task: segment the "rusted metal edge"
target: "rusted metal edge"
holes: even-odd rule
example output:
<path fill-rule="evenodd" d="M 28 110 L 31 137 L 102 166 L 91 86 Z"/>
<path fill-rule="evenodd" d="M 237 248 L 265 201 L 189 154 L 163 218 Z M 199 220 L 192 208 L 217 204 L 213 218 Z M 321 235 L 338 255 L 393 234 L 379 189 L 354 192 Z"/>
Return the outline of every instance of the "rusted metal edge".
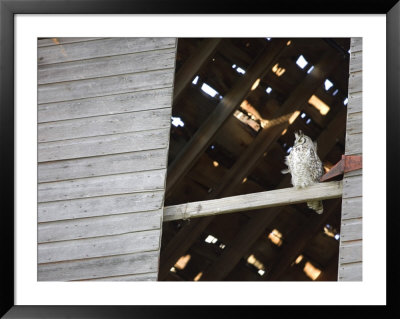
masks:
<path fill-rule="evenodd" d="M 323 182 L 331 179 L 335 177 L 351 171 L 357 170 L 362 168 L 362 156 L 360 155 L 342 155 L 342 157 L 340 161 L 335 165 L 325 174 L 321 177 L 320 181 Z"/>

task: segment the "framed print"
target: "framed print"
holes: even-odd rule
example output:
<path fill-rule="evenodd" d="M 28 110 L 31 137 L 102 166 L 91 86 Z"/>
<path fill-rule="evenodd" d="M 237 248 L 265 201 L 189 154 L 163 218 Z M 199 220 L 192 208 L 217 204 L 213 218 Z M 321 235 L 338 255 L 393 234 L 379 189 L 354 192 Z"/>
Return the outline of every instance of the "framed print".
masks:
<path fill-rule="evenodd" d="M 333 306 L 332 311 L 342 311 L 342 306 L 355 305 L 357 313 L 368 310 L 362 306 L 373 305 L 384 315 L 397 313 L 393 292 L 393 250 L 394 204 L 391 184 L 396 175 L 398 110 L 399 3 L 353 2 L 345 8 L 340 1 L 321 6 L 298 2 L 288 10 L 283 3 L 248 9 L 214 3 L 211 10 L 197 3 L 191 7 L 176 1 L 127 3 L 123 1 L 81 2 L 1 1 L 1 130 L 4 195 L 4 269 L 1 314 L 7 317 L 73 316 L 119 317 L 202 316 L 214 309 L 214 316 L 222 316 L 227 308 L 206 306 L 230 306 L 234 312 L 252 311 L 251 306 L 272 306 L 265 311 L 308 312 L 307 306 Z"/>

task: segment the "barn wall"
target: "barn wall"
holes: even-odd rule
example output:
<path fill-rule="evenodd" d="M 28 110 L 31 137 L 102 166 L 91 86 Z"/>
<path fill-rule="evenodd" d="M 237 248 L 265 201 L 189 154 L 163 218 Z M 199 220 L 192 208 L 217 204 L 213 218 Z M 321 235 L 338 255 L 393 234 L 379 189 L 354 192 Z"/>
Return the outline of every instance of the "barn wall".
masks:
<path fill-rule="evenodd" d="M 362 169 L 344 174 L 343 185 L 342 209 L 341 232 L 338 278 L 339 281 L 362 281 Z M 346 142 L 345 155 L 362 155 L 362 38 L 351 38 L 351 44 L 349 90 L 348 113 L 347 117 Z"/>
<path fill-rule="evenodd" d="M 176 49 L 176 38 L 58 38 L 38 40 L 38 280 L 52 281 L 87 280 L 156 280 L 157 276 L 170 125 L 173 81 Z"/>

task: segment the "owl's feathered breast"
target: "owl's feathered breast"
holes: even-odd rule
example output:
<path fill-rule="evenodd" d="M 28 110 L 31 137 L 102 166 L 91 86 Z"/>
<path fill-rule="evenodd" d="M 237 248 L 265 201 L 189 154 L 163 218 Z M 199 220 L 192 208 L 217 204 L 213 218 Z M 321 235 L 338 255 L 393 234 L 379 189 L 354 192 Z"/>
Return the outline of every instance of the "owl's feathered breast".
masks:
<path fill-rule="evenodd" d="M 322 163 L 318 157 L 314 148 L 304 144 L 296 145 L 292 148 L 291 153 L 287 156 L 286 161 L 292 176 L 292 182 L 293 186 L 298 187 L 303 187 L 311 185 L 317 183 L 323 174 L 323 168 Z"/>

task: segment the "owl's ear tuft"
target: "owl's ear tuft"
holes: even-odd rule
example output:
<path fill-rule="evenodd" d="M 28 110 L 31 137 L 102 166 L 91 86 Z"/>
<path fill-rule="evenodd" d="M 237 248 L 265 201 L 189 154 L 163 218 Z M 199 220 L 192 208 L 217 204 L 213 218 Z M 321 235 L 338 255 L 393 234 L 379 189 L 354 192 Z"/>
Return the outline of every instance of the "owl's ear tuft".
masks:
<path fill-rule="evenodd" d="M 280 173 L 285 174 L 290 173 L 290 172 L 289 168 L 287 168 L 280 171 L 282 172 Z"/>

